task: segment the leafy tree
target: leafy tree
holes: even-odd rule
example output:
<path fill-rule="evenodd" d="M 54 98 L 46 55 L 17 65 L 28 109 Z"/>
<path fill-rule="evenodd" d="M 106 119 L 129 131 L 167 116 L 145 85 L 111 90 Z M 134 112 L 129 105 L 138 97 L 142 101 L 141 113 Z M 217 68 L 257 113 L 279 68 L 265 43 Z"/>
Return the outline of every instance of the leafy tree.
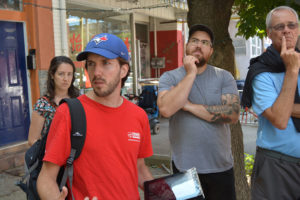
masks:
<path fill-rule="evenodd" d="M 231 16 L 232 12 L 231 12 L 234 0 L 187 0 L 189 9 L 187 20 L 189 27 L 194 24 L 205 24 L 209 26 L 213 31 L 215 36 L 214 52 L 210 60 L 210 64 L 230 71 L 235 77 L 234 49 L 228 30 L 229 23 Z M 234 160 L 234 164 L 235 182 L 237 197 L 238 200 L 246 200 L 250 199 L 250 192 L 245 173 L 243 137 L 241 126 L 239 122 L 236 124 L 231 126 L 231 131 L 232 149 Z"/>
<path fill-rule="evenodd" d="M 266 27 L 265 22 L 266 16 L 270 10 L 274 8 L 282 5 L 286 5 L 291 7 L 295 9 L 299 15 L 300 7 L 300 0 L 235 0 L 233 8 L 234 12 L 241 18 L 237 25 L 238 30 L 237 35 L 241 35 L 247 39 L 250 37 L 257 35 L 261 38 L 266 37 Z"/>

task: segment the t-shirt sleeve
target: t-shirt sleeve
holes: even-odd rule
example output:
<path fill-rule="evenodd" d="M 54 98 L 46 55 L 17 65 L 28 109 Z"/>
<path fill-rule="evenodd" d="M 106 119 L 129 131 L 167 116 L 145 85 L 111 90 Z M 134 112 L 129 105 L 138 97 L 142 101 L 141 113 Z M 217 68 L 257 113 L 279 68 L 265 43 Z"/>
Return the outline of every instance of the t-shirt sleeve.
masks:
<path fill-rule="evenodd" d="M 47 161 L 58 165 L 61 166 L 65 164 L 71 150 L 70 139 L 70 135 L 71 123 L 69 111 L 67 104 L 62 104 L 62 105 L 58 107 L 50 128 L 47 139 L 45 155 L 43 161 Z"/>
<path fill-rule="evenodd" d="M 223 77 L 223 83 L 222 90 L 222 94 L 234 94 L 238 95 L 238 91 L 235 79 L 234 78 L 231 74 L 230 72 L 224 70 Z"/>
<path fill-rule="evenodd" d="M 175 86 L 175 83 L 169 73 L 170 72 L 165 72 L 160 78 L 159 83 L 158 92 L 161 92 L 165 90 L 170 90 L 172 86 Z"/>
<path fill-rule="evenodd" d="M 39 114 L 45 118 L 47 118 L 49 114 L 50 113 L 55 111 L 53 107 L 51 105 L 45 98 L 42 97 L 38 99 L 36 103 L 33 107 L 33 110 L 38 112 Z"/>
<path fill-rule="evenodd" d="M 252 83 L 253 93 L 252 106 L 255 113 L 259 115 L 263 113 L 266 109 L 272 106 L 275 101 L 277 97 L 277 93 L 275 88 L 272 84 L 272 82 L 273 82 L 268 74 L 270 73 L 261 73 L 255 77 Z"/>
<path fill-rule="evenodd" d="M 145 112 L 142 119 L 143 135 L 143 137 L 141 139 L 140 151 L 139 152 L 138 158 L 144 158 L 152 156 L 153 152 L 151 140 L 151 135 L 149 123 L 148 117 L 147 116 Z"/>

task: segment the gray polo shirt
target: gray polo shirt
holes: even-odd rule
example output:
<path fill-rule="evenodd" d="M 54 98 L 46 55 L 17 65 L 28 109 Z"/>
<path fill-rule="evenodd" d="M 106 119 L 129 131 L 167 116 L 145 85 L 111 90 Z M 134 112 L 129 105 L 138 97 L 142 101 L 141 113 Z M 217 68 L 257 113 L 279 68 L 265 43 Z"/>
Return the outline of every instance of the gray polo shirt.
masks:
<path fill-rule="evenodd" d="M 180 171 L 188 169 L 192 167 L 196 167 L 198 173 L 213 173 L 225 171 L 233 167 L 233 160 L 231 150 L 231 140 L 229 124 L 209 123 L 188 112 L 179 109 L 169 120 L 169 137 L 171 145 L 172 158 L 176 166 Z M 221 94 L 238 94 L 237 86 L 233 77 L 228 71 L 208 65 L 206 70 L 202 74 L 197 75 L 188 98 L 193 104 L 216 105 L 221 105 Z M 166 90 L 170 90 L 171 86 L 176 86 L 183 78 L 187 74 L 183 66 L 174 70 L 166 72 L 161 76 L 159 84 L 159 92 Z"/>

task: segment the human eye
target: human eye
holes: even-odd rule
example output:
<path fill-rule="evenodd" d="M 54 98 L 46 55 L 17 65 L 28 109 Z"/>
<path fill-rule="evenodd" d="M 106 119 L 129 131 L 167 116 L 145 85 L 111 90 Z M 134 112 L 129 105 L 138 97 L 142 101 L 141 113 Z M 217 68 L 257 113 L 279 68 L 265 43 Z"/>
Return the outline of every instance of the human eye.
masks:
<path fill-rule="evenodd" d="M 88 61 L 87 62 L 87 66 L 89 67 L 93 67 L 95 65 L 94 62 Z"/>
<path fill-rule="evenodd" d="M 209 46 L 210 44 L 211 43 L 207 40 L 201 40 L 201 43 L 206 46 Z"/>
<path fill-rule="evenodd" d="M 198 42 L 199 40 L 195 38 L 193 38 L 189 41 L 193 44 L 198 44 Z"/>
<path fill-rule="evenodd" d="M 109 65 L 111 63 L 107 60 L 104 60 L 103 63 L 105 65 Z"/>
<path fill-rule="evenodd" d="M 294 29 L 298 27 L 298 23 L 290 23 L 288 24 L 287 25 L 289 29 Z"/>
<path fill-rule="evenodd" d="M 283 24 L 278 24 L 274 26 L 274 29 L 278 31 L 280 31 L 284 30 L 285 25 Z"/>
<path fill-rule="evenodd" d="M 64 74 L 64 72 L 58 72 L 58 74 L 57 72 L 58 76 L 63 76 Z"/>

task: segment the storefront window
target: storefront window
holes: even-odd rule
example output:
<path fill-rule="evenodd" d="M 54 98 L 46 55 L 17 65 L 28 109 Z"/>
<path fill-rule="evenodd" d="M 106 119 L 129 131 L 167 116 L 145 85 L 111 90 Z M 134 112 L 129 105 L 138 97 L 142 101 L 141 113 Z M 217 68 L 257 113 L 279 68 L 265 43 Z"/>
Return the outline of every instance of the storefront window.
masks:
<path fill-rule="evenodd" d="M 86 71 L 84 69 L 84 62 L 76 62 L 76 56 L 82 51 L 83 51 L 87 43 L 96 35 L 100 33 L 111 33 L 116 35 L 124 41 L 127 46 L 130 56 L 131 54 L 131 36 L 129 18 L 129 14 L 123 15 L 112 13 L 107 17 L 107 13 L 104 13 L 103 16 L 99 15 L 95 15 L 94 12 L 88 13 L 84 13 L 81 15 L 77 12 L 75 13 L 69 12 L 67 16 L 68 35 L 69 45 L 69 56 L 74 62 L 76 66 L 76 71 L 77 75 L 76 82 L 83 93 L 90 88 L 90 84 L 87 75 Z"/>
<path fill-rule="evenodd" d="M 5 10 L 16 10 L 21 11 L 22 9 L 22 1 L 18 0 L 0 0 L 0 9 Z"/>

